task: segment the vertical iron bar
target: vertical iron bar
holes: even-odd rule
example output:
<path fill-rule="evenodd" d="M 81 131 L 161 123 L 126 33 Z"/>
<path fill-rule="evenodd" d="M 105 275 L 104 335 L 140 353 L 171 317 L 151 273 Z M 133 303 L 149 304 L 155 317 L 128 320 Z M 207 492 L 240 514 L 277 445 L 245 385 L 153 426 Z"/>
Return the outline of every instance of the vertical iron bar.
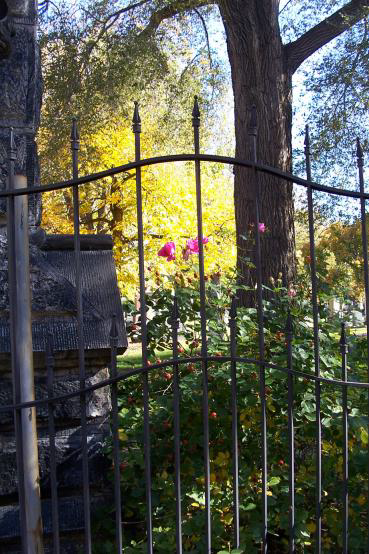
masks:
<path fill-rule="evenodd" d="M 369 279 L 368 256 L 368 245 L 366 221 L 366 212 L 365 199 L 363 196 L 364 192 L 364 176 L 363 171 L 364 161 L 363 154 L 359 138 L 357 138 L 357 152 L 356 150 L 358 173 L 359 177 L 361 216 L 362 246 L 363 251 L 364 269 L 365 300 L 366 316 L 367 342 L 367 355 L 368 373 L 367 378 L 369 382 Z M 367 548 L 369 553 L 369 444 L 368 446 L 368 488 L 367 511 L 367 529 L 368 527 Z M 369 412 L 369 392 L 368 394 L 368 414 Z"/>
<path fill-rule="evenodd" d="M 343 386 L 342 394 L 343 412 L 343 489 L 343 534 L 342 538 L 343 546 L 343 554 L 348 554 L 348 417 L 347 394 L 347 386 Z M 340 341 L 342 365 L 342 381 L 347 382 L 347 345 L 345 328 L 345 324 L 341 323 L 341 337 Z"/>
<path fill-rule="evenodd" d="M 179 368 L 178 363 L 174 363 L 173 366 L 174 377 L 173 382 L 173 396 L 174 418 L 174 427 L 175 481 L 176 511 L 176 554 L 182 554 L 182 526 L 181 503 L 181 490 L 180 467 L 180 401 L 179 378 Z M 172 320 L 173 359 L 176 360 L 178 357 L 178 339 L 179 315 L 177 297 L 175 296 L 173 301 Z"/>
<path fill-rule="evenodd" d="M 137 213 L 138 242 L 139 258 L 140 301 L 141 336 L 142 342 L 142 358 L 143 366 L 147 367 L 148 358 L 147 347 L 147 330 L 146 307 L 145 278 L 144 244 L 143 225 L 142 194 L 141 171 L 141 167 L 137 167 L 136 172 L 136 191 Z M 148 554 L 153 554 L 152 523 L 152 503 L 151 478 L 150 428 L 149 413 L 149 389 L 148 370 L 143 375 L 144 419 L 144 442 L 145 464 L 146 497 L 147 525 L 147 548 Z M 133 132 L 135 136 L 135 161 L 140 161 L 141 157 L 141 146 L 140 141 L 141 125 L 141 121 L 139 113 L 138 103 L 135 101 L 135 106 L 133 120 Z"/>
<path fill-rule="evenodd" d="M 113 450 L 114 474 L 114 488 L 115 510 L 115 518 L 116 544 L 117 552 L 122 553 L 122 527 L 121 504 L 120 475 L 120 458 L 119 435 L 118 412 L 118 385 L 116 381 L 112 384 L 111 391 L 112 413 L 112 428 Z M 116 316 L 117 315 L 113 314 L 110 335 L 111 360 L 110 373 L 110 378 L 115 378 L 117 375 L 117 357 L 118 335 Z"/>
<path fill-rule="evenodd" d="M 9 196 L 7 200 L 7 221 L 8 265 L 9 303 L 9 318 L 10 332 L 11 354 L 12 377 L 13 383 L 13 403 L 18 405 L 21 401 L 19 368 L 17 362 L 17 355 L 16 350 L 17 346 L 16 335 L 16 308 L 17 304 L 16 283 L 16 269 L 15 265 L 16 261 L 15 250 L 15 215 L 14 196 Z M 24 480 L 23 445 L 21 419 L 21 409 L 14 409 L 14 417 L 16 448 L 17 474 L 20 522 L 22 552 L 26 552 L 27 544 L 27 533 L 25 499 Z M 8 164 L 8 185 L 9 191 L 14 191 L 14 169 L 16 157 L 16 147 L 14 139 L 13 129 L 11 127 L 10 132 L 10 138 Z"/>
<path fill-rule="evenodd" d="M 48 419 L 49 441 L 50 477 L 51 496 L 52 510 L 52 522 L 53 544 L 53 550 L 54 554 L 60 554 L 59 516 L 58 504 L 57 481 L 56 449 L 55 442 L 55 428 L 54 411 L 55 407 L 53 402 L 48 402 Z M 54 382 L 54 359 L 52 342 L 53 338 L 51 334 L 47 334 L 47 338 L 45 354 L 47 373 L 47 381 L 48 395 L 49 399 L 54 396 L 54 390 L 53 386 Z"/>
<path fill-rule="evenodd" d="M 199 258 L 200 294 L 201 337 L 202 374 L 203 376 L 203 398 L 202 402 L 203 412 L 204 454 L 205 490 L 205 507 L 206 529 L 206 553 L 211 554 L 211 522 L 210 499 L 210 466 L 209 443 L 209 413 L 208 390 L 208 373 L 207 350 L 206 309 L 206 296 L 205 285 L 204 260 L 202 213 L 201 172 L 201 167 L 200 160 L 195 160 L 196 197 L 197 209 L 197 218 Z M 199 135 L 200 121 L 200 113 L 197 96 L 195 96 L 194 105 L 192 115 L 192 122 L 194 133 L 194 146 L 195 154 L 200 154 L 200 139 Z"/>
<path fill-rule="evenodd" d="M 82 293 L 81 270 L 80 233 L 79 200 L 79 191 L 78 186 L 73 186 L 73 193 L 74 238 L 75 266 L 75 273 L 77 313 L 78 353 L 79 365 L 80 393 L 81 425 L 81 439 L 82 461 L 83 483 L 83 497 L 84 513 L 85 535 L 84 539 L 85 549 L 85 554 L 91 554 L 91 529 L 90 506 L 89 476 L 88 455 L 87 421 L 86 412 L 86 393 L 84 392 L 86 379 L 84 349 L 83 308 Z M 76 119 L 73 118 L 71 136 L 72 162 L 73 172 L 73 179 L 78 179 L 78 163 L 79 137 Z"/>
<path fill-rule="evenodd" d="M 313 193 L 310 185 L 307 189 L 308 205 L 309 231 L 310 247 L 311 280 L 312 286 L 313 317 L 314 339 L 314 354 L 315 376 L 320 377 L 319 337 L 319 321 L 317 295 L 316 260 L 315 255 L 314 220 L 313 211 Z M 322 525 L 321 518 L 322 484 L 321 436 L 321 389 L 320 382 L 316 380 L 315 385 L 316 409 L 316 541 L 315 550 L 317 554 L 320 554 L 322 545 L 321 540 Z M 311 182 L 310 144 L 309 128 L 306 124 L 305 133 L 305 150 L 306 170 L 307 180 Z"/>
<path fill-rule="evenodd" d="M 35 400 L 31 315 L 31 298 L 29 252 L 28 203 L 27 194 L 16 198 L 14 202 L 14 229 L 16 261 L 15 265 L 16 273 L 15 279 L 16 285 L 16 323 L 15 330 L 17 343 L 16 356 L 16 363 L 19 371 L 20 393 L 21 402 L 31 402 Z M 25 503 L 27 531 L 27 546 L 29 554 L 41 554 L 43 550 L 41 507 L 36 417 L 36 407 L 22 409 L 21 415 Z M 14 190 L 27 188 L 27 177 L 23 175 L 14 175 Z"/>
<path fill-rule="evenodd" d="M 260 219 L 259 206 L 259 184 L 257 171 L 255 169 L 254 174 L 254 196 L 255 200 L 254 211 L 255 247 L 255 256 L 257 291 L 258 334 L 260 368 L 259 369 L 259 381 L 261 405 L 261 426 L 262 448 L 262 552 L 266 554 L 268 549 L 267 537 L 268 529 L 267 481 L 267 440 L 266 417 L 265 373 L 264 356 L 265 352 L 264 343 L 264 320 L 263 299 L 262 280 L 261 257 L 260 231 L 259 228 Z M 257 162 L 257 118 L 256 107 L 254 104 L 251 109 L 251 117 L 249 130 L 249 134 L 251 138 L 251 153 L 252 161 Z"/>
<path fill-rule="evenodd" d="M 238 427 L 237 404 L 237 382 L 236 363 L 235 359 L 237 354 L 236 333 L 237 335 L 236 319 L 237 315 L 236 300 L 234 297 L 232 301 L 230 313 L 230 339 L 231 361 L 231 399 L 232 421 L 232 448 L 233 482 L 233 515 L 234 537 L 234 547 L 239 548 L 240 543 L 239 520 L 239 471 L 238 466 L 239 462 L 238 457 Z"/>
<path fill-rule="evenodd" d="M 293 412 L 294 392 L 294 384 L 292 371 L 292 346 L 293 328 L 291 314 L 289 310 L 285 329 L 287 345 L 287 367 L 289 371 L 288 374 L 288 432 L 289 454 L 289 554 L 295 554 L 295 548 L 295 475 L 294 444 L 294 416 Z"/>

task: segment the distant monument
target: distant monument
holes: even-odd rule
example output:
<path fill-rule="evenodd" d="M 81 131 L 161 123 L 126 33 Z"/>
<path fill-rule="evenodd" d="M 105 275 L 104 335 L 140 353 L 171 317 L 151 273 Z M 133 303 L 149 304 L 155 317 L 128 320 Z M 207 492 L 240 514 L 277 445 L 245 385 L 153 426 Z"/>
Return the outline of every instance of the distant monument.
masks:
<path fill-rule="evenodd" d="M 41 193 L 29 197 L 30 263 L 32 294 L 32 335 L 36 391 L 36 398 L 45 398 L 48 390 L 45 363 L 46 342 L 49 334 L 53 337 L 55 372 L 54 395 L 63 394 L 79 390 L 77 317 L 74 245 L 72 235 L 48 235 L 40 228 L 42 210 Z M 0 190 L 7 188 L 7 172 L 9 149 L 9 129 L 13 126 L 16 146 L 15 173 L 26 175 L 28 187 L 41 183 L 35 138 L 40 120 L 42 85 L 39 47 L 37 41 L 37 0 L 0 0 Z M 86 387 L 109 376 L 110 347 L 109 334 L 113 312 L 117 317 L 119 350 L 124 351 L 127 343 L 110 237 L 105 235 L 81 235 L 81 273 L 86 375 Z M 78 396 L 55 406 L 57 463 L 57 477 L 59 489 L 59 515 L 61 534 L 61 552 L 72 554 L 82 551 L 84 522 L 81 489 L 82 478 L 81 464 L 80 400 Z M 0 553 L 19 553 L 19 515 L 17 505 L 17 482 L 12 411 L 0 414 Z M 110 430 L 109 421 L 110 399 L 109 390 L 100 389 L 88 395 L 86 412 L 89 424 L 88 439 L 90 479 L 93 483 L 92 508 L 105 500 L 107 461 L 102 452 L 102 447 Z M 9 314 L 6 227 L 6 200 L 0 200 L 0 405 L 12 405 L 12 386 L 10 365 Z M 49 444 L 47 432 L 48 411 L 46 403 L 37 413 L 43 526 L 45 534 L 45 554 L 53 550 L 48 538 L 51 532 Z"/>

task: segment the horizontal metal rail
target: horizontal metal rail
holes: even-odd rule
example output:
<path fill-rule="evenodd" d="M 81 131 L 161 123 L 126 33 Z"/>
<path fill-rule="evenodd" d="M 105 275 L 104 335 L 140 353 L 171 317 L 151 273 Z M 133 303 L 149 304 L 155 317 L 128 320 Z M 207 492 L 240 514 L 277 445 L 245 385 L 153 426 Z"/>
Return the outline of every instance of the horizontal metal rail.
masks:
<path fill-rule="evenodd" d="M 80 186 L 135 169 L 153 165 L 173 162 L 194 161 L 198 161 L 213 162 L 255 169 L 256 170 L 308 188 L 309 187 L 313 190 L 340 196 L 369 200 L 369 193 L 362 193 L 354 191 L 322 185 L 316 182 L 307 180 L 267 165 L 237 158 L 223 156 L 204 154 L 178 154 L 148 158 L 133 162 L 77 178 L 49 184 L 24 188 L 21 190 L 9 190 L 0 192 L 0 198 L 17 196 L 59 190 L 75 186 Z"/>
<path fill-rule="evenodd" d="M 266 368 L 275 370 L 301 378 L 345 388 L 349 387 L 367 389 L 369 390 L 369 383 L 350 381 L 344 381 L 337 379 L 331 379 L 326 377 L 318 376 L 281 366 L 272 363 L 251 358 L 226 356 L 210 356 L 205 358 L 206 362 L 231 362 L 242 363 L 252 365 L 264 365 Z M 153 364 L 147 367 L 143 367 L 132 369 L 128 368 L 125 372 L 121 372 L 115 377 L 102 380 L 96 384 L 85 387 L 84 392 L 88 393 L 141 374 L 146 372 L 150 372 L 156 369 L 168 367 L 176 364 L 180 365 L 188 363 L 201 363 L 205 360 L 200 356 L 194 357 L 170 359 L 164 362 Z M 80 390 L 49 398 L 37 400 L 30 402 L 8 405 L 0 407 L 0 414 L 7 411 L 40 406 L 47 404 L 52 404 L 80 396 Z"/>

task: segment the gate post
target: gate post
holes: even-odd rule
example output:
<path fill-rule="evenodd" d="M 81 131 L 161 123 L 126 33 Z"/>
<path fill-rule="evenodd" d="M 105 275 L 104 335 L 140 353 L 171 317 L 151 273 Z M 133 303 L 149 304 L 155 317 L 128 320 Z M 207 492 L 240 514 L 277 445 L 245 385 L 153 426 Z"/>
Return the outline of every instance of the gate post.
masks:
<path fill-rule="evenodd" d="M 29 254 L 28 201 L 27 194 L 14 197 L 14 245 L 8 245 L 9 249 L 14 247 L 15 261 L 15 278 L 16 298 L 14 314 L 15 318 L 15 363 L 18 368 L 20 396 L 21 403 L 30 402 L 35 399 L 31 317 L 31 300 Z M 21 416 L 23 467 L 26 537 L 26 554 L 43 554 L 41 507 L 39 477 L 36 418 L 36 407 L 21 410 Z M 22 175 L 14 175 L 13 181 L 15 190 L 27 187 L 27 177 Z"/>

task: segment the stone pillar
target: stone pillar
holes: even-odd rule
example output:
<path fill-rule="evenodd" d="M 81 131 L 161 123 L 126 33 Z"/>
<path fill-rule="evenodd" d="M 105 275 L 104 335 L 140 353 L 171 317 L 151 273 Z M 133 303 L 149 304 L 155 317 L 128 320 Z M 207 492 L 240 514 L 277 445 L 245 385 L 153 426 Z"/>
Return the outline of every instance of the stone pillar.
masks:
<path fill-rule="evenodd" d="M 39 125 L 41 104 L 42 88 L 40 53 L 37 41 L 37 0 L 0 0 L 0 190 L 5 190 L 7 179 L 7 162 L 9 143 L 9 128 L 13 126 L 17 151 L 15 172 L 27 176 L 28 186 L 36 186 L 39 182 L 39 167 L 35 137 Z M 41 199 L 39 194 L 29 198 L 29 223 L 31 232 L 40 225 L 41 217 Z M 5 233 L 4 227 L 6 207 L 6 201 L 2 199 L 0 203 L 0 232 Z"/>

